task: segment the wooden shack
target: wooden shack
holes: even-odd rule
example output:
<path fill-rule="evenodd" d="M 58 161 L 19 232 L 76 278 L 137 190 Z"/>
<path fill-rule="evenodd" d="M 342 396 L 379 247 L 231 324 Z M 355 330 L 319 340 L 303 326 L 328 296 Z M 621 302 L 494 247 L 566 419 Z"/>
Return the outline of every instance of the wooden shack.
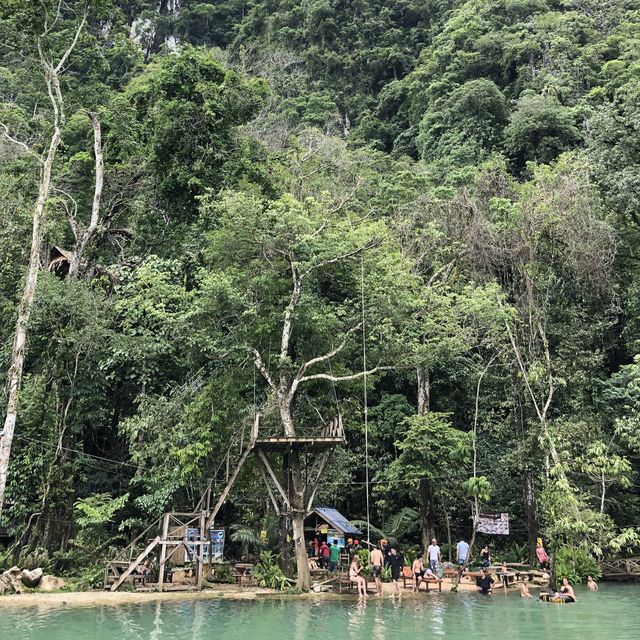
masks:
<path fill-rule="evenodd" d="M 309 540 L 316 538 L 321 542 L 326 540 L 330 546 L 333 540 L 337 540 L 340 547 L 344 547 L 348 538 L 357 538 L 361 536 L 361 531 L 351 523 L 348 519 L 335 509 L 330 507 L 316 507 L 305 521 L 305 529 Z"/>

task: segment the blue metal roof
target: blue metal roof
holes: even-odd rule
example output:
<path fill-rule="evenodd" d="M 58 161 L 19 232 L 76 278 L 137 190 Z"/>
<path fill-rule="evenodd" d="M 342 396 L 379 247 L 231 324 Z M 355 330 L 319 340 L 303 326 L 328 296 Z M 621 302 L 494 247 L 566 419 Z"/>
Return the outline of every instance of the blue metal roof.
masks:
<path fill-rule="evenodd" d="M 335 528 L 345 533 L 346 534 L 361 535 L 361 532 L 356 528 L 341 514 L 335 508 L 323 507 L 318 507 L 313 510 L 316 513 Z"/>

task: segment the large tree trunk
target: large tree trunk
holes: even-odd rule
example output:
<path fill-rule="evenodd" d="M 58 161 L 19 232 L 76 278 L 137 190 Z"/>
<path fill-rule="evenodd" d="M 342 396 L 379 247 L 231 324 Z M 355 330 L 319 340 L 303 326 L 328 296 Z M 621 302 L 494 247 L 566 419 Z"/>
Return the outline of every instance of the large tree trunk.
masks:
<path fill-rule="evenodd" d="M 290 578 L 291 570 L 291 548 L 289 535 L 291 528 L 291 523 L 290 514 L 285 511 L 281 511 L 279 518 L 279 525 L 278 532 L 280 552 L 279 565 L 285 575 Z M 282 475 L 285 489 L 291 486 L 290 467 L 289 453 L 285 453 L 282 457 L 282 465 L 283 471 Z"/>
<path fill-rule="evenodd" d="M 435 538 L 434 523 L 434 513 L 433 494 L 430 480 L 427 478 L 421 478 L 419 482 L 419 492 L 421 535 L 421 541 L 425 555 L 432 538 Z M 429 373 L 426 367 L 420 365 L 417 369 L 417 414 L 424 417 L 430 410 L 430 384 Z"/>
<path fill-rule="evenodd" d="M 7 475 L 19 404 L 19 397 L 22 381 L 28 333 L 28 326 L 36 290 L 39 268 L 45 205 L 48 199 L 50 191 L 52 167 L 61 138 L 60 126 L 55 126 L 46 159 L 42 169 L 38 195 L 33 216 L 31 245 L 29 263 L 26 280 L 18 312 L 8 377 L 8 399 L 3 431 L 0 435 L 0 518 L 2 512 L 6 487 Z"/>
<path fill-rule="evenodd" d="M 286 513 L 281 513 L 279 517 L 278 538 L 280 551 L 278 563 L 285 576 L 290 577 L 291 571 L 291 547 L 289 537 L 291 524 L 289 515 Z"/>
<path fill-rule="evenodd" d="M 452 554 L 453 556 L 452 547 L 452 539 L 451 530 L 450 519 L 444 499 L 443 493 L 440 494 L 445 522 L 447 539 L 448 553 L 448 561 L 452 563 Z"/>
<path fill-rule="evenodd" d="M 417 369 L 417 409 L 418 415 L 426 415 L 430 409 L 430 383 L 429 372 L 427 368 L 423 366 L 419 366 Z"/>
<path fill-rule="evenodd" d="M 304 530 L 304 522 L 306 511 L 304 485 L 300 460 L 298 451 L 294 449 L 290 454 L 291 489 L 290 498 L 292 512 L 293 538 L 297 569 L 296 591 L 308 592 L 310 588 L 310 576 Z"/>
<path fill-rule="evenodd" d="M 529 561 L 534 564 L 536 559 L 536 545 L 539 529 L 537 502 L 533 473 L 531 469 L 525 469 L 522 475 L 524 498 L 527 521 Z"/>
<path fill-rule="evenodd" d="M 430 480 L 426 478 L 421 478 L 419 482 L 420 515 L 421 529 L 421 539 L 424 553 L 426 553 L 431 541 L 435 536 L 434 523 L 434 513 L 433 494 Z"/>

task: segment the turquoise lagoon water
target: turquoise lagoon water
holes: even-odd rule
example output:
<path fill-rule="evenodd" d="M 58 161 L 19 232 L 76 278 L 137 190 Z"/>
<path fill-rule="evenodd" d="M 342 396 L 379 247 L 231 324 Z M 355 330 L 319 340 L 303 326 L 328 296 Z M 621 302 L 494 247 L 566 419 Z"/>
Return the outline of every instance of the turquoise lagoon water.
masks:
<path fill-rule="evenodd" d="M 578 590 L 578 602 L 570 605 L 542 604 L 535 599 L 524 601 L 515 593 L 482 596 L 474 593 L 428 593 L 395 601 L 390 598 L 378 601 L 371 597 L 365 604 L 354 599 L 328 600 L 265 599 L 254 601 L 211 600 L 203 601 L 155 602 L 149 604 L 91 607 L 33 608 L 0 608 L 0 640 L 274 640 L 353 640 L 357 639 L 386 640 L 445 637 L 449 640 L 519 640 L 560 638 L 564 640 L 640 640 L 640 585 L 603 585 L 597 594 Z"/>

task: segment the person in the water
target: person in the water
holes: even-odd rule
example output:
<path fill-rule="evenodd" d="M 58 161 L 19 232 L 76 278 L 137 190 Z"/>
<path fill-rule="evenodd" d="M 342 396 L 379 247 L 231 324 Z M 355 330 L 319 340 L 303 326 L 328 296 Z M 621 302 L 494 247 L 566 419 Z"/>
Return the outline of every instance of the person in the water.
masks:
<path fill-rule="evenodd" d="M 565 577 L 562 581 L 562 586 L 560 589 L 559 594 L 555 595 L 560 595 L 568 602 L 576 602 L 576 598 L 575 593 L 573 589 L 569 583 L 568 579 Z"/>
<path fill-rule="evenodd" d="M 476 584 L 478 588 L 480 593 L 487 594 L 492 594 L 492 587 L 495 581 L 486 568 L 482 568 L 482 576 L 476 578 Z"/>
<path fill-rule="evenodd" d="M 588 576 L 587 585 L 590 591 L 597 591 L 598 589 L 598 585 L 592 577 L 591 575 Z"/>
<path fill-rule="evenodd" d="M 529 585 L 528 587 L 529 578 L 528 576 L 524 576 L 523 581 L 520 586 L 520 594 L 522 598 L 530 598 L 532 597 L 529 591 Z"/>

